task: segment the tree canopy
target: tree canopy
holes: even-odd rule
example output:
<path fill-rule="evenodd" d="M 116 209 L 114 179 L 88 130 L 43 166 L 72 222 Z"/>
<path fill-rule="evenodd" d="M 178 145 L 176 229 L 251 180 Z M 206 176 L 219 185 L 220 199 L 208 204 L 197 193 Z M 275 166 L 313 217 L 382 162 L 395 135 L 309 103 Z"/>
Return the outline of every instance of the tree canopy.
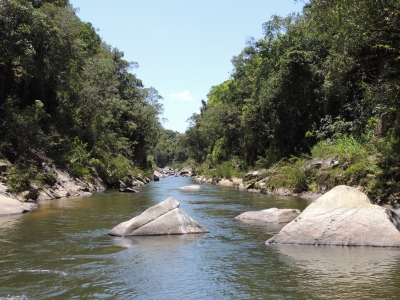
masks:
<path fill-rule="evenodd" d="M 250 39 L 241 53 L 232 59 L 234 68 L 229 80 L 211 88 L 207 101 L 203 103 L 200 114 L 193 115 L 190 120 L 191 125 L 186 134 L 186 141 L 190 156 L 200 162 L 209 159 L 213 162 L 235 158 L 250 166 L 261 160 L 268 166 L 286 156 L 308 153 L 315 143 L 338 134 L 345 134 L 359 137 L 386 112 L 396 116 L 399 110 L 400 32 L 400 5 L 398 1 L 346 0 L 321 1 L 314 0 L 305 4 L 302 13 L 290 15 L 286 17 L 274 16 L 263 25 L 264 37 L 259 40 Z M 394 121 L 390 126 L 397 139 L 400 132 Z"/>
<path fill-rule="evenodd" d="M 162 98 L 154 87 L 146 88 L 140 79 L 131 72 L 139 64 L 124 60 L 124 53 L 102 41 L 91 24 L 81 21 L 67 0 L 9 0 L 0 2 L 0 98 L 0 155 L 14 162 L 19 160 L 29 148 L 38 148 L 43 150 L 59 165 L 64 166 L 76 176 L 82 176 L 89 172 L 89 166 L 95 167 L 109 185 L 117 185 L 118 178 L 112 175 L 120 168 L 127 170 L 134 166 L 147 168 L 147 152 L 156 143 L 161 126 L 159 118 L 163 110 L 161 102 Z"/>

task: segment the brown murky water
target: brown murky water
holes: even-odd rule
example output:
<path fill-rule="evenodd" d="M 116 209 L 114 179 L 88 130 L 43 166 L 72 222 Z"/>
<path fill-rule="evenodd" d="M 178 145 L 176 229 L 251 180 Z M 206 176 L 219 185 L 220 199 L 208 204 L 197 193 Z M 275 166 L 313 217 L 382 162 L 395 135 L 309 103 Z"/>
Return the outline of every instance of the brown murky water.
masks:
<path fill-rule="evenodd" d="M 267 246 L 263 243 L 283 226 L 256 223 L 245 223 L 235 220 L 235 216 L 245 211 L 275 207 L 304 209 L 310 202 L 299 198 L 271 197 L 210 185 L 203 185 L 200 191 L 190 192 L 178 190 L 179 186 L 195 184 L 190 178 L 167 178 L 142 188 L 138 194 L 123 194 L 116 191 L 108 191 L 84 198 L 72 198 L 40 203 L 40 207 L 32 213 L 0 218 L 0 299 L 398 299 L 400 292 L 400 249 L 357 247 L 273 246 Z M 107 236 L 108 230 L 123 221 L 127 220 L 170 196 L 176 198 L 181 204 L 182 210 L 209 230 L 209 234 L 199 235 L 120 238 Z"/>

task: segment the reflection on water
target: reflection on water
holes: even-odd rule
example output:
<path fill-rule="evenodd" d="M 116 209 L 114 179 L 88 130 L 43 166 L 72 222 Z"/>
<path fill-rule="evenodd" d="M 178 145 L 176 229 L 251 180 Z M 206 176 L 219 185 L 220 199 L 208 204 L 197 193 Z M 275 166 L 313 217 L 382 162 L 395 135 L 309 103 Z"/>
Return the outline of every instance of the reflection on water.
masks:
<path fill-rule="evenodd" d="M 40 203 L 39 209 L 27 214 L 0 218 L 0 299 L 10 299 L 20 297 L 27 299 L 327 299 L 395 299 L 400 292 L 399 249 L 296 246 L 292 245 L 264 245 L 265 241 L 278 232 L 284 224 L 245 223 L 233 218 L 246 211 L 266 209 L 270 207 L 303 209 L 311 202 L 294 197 L 272 197 L 235 190 L 231 188 L 205 185 L 196 193 L 183 192 L 179 187 L 194 184 L 190 178 L 167 178 L 140 189 L 140 193 L 128 194 L 111 191 L 95 194 L 91 197 L 61 199 Z M 171 196 L 178 200 L 183 211 L 211 232 L 207 234 L 167 236 L 133 237 L 109 237 L 107 232 L 116 225 L 135 216 Z"/>
<path fill-rule="evenodd" d="M 181 235 L 159 236 L 143 236 L 121 237 L 117 237 L 109 236 L 115 246 L 124 247 L 124 248 L 139 247 L 143 251 L 147 251 L 152 249 L 157 248 L 161 250 L 166 250 L 170 251 L 176 249 L 180 247 L 194 242 L 205 234 L 188 234 L 186 235 Z"/>
<path fill-rule="evenodd" d="M 390 285 L 398 286 L 393 280 L 393 274 L 397 272 L 399 265 L 400 253 L 400 249 L 394 248 L 354 247 L 328 246 L 292 245 L 274 245 L 270 247 L 277 249 L 280 255 L 280 259 L 291 269 L 299 274 L 296 278 L 301 284 L 303 290 L 314 290 L 312 294 L 315 298 L 360 299 L 396 299 L 395 295 L 391 294 L 390 289 Z M 325 295 L 320 292 L 326 290 L 331 290 L 333 295 Z M 318 287 L 316 291 L 314 287 Z"/>
<path fill-rule="evenodd" d="M 5 231 L 10 230 L 15 227 L 18 222 L 23 218 L 23 214 L 16 214 L 14 215 L 10 215 L 0 216 L 0 229 L 1 231 Z"/>
<path fill-rule="evenodd" d="M 361 274 L 366 275 L 356 279 L 367 282 L 371 282 L 371 276 L 395 266 L 397 261 L 400 261 L 400 251 L 396 248 L 353 247 L 327 246 L 322 246 L 321 247 L 296 245 L 291 246 L 281 245 L 277 247 L 280 253 L 287 256 L 286 263 L 312 272 L 316 275 L 323 277 L 328 281 L 341 281 L 341 279 L 350 277 L 354 274 Z M 390 274 L 387 272 L 382 272 L 380 280 L 384 280 Z"/>

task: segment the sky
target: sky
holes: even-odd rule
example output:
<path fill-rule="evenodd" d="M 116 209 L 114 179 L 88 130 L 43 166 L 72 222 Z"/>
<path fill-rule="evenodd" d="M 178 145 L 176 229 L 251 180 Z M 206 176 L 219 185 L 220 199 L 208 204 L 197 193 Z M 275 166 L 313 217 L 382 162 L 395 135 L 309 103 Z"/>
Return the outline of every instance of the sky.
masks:
<path fill-rule="evenodd" d="M 107 44 L 124 52 L 124 59 L 139 63 L 139 68 L 131 70 L 143 83 L 145 87 L 154 87 L 163 98 L 164 113 L 162 117 L 169 121 L 163 122 L 164 128 L 184 133 L 189 124 L 186 120 L 199 111 L 202 99 L 206 100 L 210 88 L 228 80 L 233 70 L 231 59 L 242 51 L 246 45 L 246 41 L 251 37 L 258 39 L 263 38 L 262 24 L 270 19 L 272 15 L 286 16 L 292 12 L 301 12 L 303 5 L 302 1 L 286 0 L 95 0 L 69 0 L 74 8 L 78 8 L 77 15 L 82 21 L 89 22 L 97 29 L 100 36 Z"/>

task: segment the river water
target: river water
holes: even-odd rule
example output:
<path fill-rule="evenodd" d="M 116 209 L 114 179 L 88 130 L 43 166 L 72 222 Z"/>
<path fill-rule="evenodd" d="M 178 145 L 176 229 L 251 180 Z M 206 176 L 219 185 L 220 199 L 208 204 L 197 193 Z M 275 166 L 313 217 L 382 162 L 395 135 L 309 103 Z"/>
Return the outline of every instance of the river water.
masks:
<path fill-rule="evenodd" d="M 265 241 L 280 230 L 283 225 L 268 225 L 261 223 L 246 223 L 233 219 L 242 212 L 276 207 L 304 209 L 311 201 L 293 197 L 272 197 L 211 185 L 203 185 L 200 191 L 179 191 L 180 186 L 196 184 L 192 179 L 170 177 L 141 188 L 138 194 L 126 194 L 111 190 L 88 197 L 60 199 L 41 203 L 38 209 L 28 214 L 0 217 L 0 299 L 398 299 L 400 292 L 400 249 L 388 248 L 273 245 L 265 245 Z M 111 237 L 106 234 L 114 226 L 139 214 L 144 210 L 164 200 L 170 196 L 178 200 L 182 210 L 210 231 L 206 234 L 196 235 L 140 237 Z"/>

